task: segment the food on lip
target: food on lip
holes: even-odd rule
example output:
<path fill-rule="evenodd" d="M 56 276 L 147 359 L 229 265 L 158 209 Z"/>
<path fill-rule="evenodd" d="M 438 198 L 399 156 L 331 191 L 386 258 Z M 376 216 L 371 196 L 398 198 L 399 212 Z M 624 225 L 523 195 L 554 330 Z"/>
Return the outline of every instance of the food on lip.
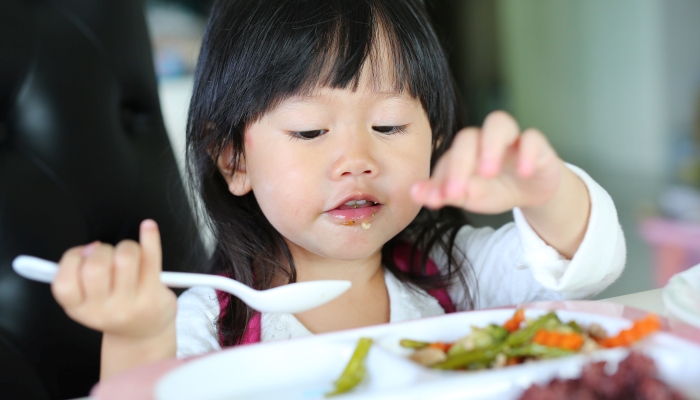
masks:
<path fill-rule="evenodd" d="M 681 399 L 685 397 L 657 378 L 657 369 L 652 359 L 633 351 L 627 358 L 618 364 L 616 373 L 610 375 L 606 373 L 606 363 L 603 361 L 590 364 L 584 367 L 580 378 L 574 379 L 555 379 L 543 386 L 533 385 L 521 395 L 520 400 L 575 399 L 647 399 L 651 400 L 660 399 Z"/>
<path fill-rule="evenodd" d="M 437 342 L 433 343 L 405 339 L 400 341 L 400 345 L 414 350 L 410 358 L 422 365 L 437 369 L 450 370 L 477 370 L 512 365 L 534 360 L 559 357 L 581 353 L 587 353 L 599 349 L 631 345 L 652 333 L 660 329 L 660 322 L 657 316 L 652 314 L 634 322 L 631 328 L 623 330 L 615 336 L 609 337 L 601 326 L 594 323 L 585 328 L 573 321 L 564 324 L 553 311 L 533 320 L 526 322 L 523 309 L 517 309 L 512 318 L 502 325 L 492 324 L 483 328 L 473 327 L 470 334 L 452 343 Z"/>
<path fill-rule="evenodd" d="M 360 200 L 350 200 L 328 212 L 333 217 L 345 219 L 342 225 L 351 226 L 358 224 L 365 230 L 369 229 L 376 212 L 379 211 L 379 203 L 371 200 L 362 199 Z"/>
<path fill-rule="evenodd" d="M 326 397 L 329 397 L 349 392 L 351 390 L 360 383 L 366 374 L 366 370 L 364 366 L 364 361 L 368 353 L 373 342 L 371 339 L 365 338 L 361 338 L 358 343 L 350 360 L 340 377 L 334 382 L 334 390 L 326 394 Z"/>

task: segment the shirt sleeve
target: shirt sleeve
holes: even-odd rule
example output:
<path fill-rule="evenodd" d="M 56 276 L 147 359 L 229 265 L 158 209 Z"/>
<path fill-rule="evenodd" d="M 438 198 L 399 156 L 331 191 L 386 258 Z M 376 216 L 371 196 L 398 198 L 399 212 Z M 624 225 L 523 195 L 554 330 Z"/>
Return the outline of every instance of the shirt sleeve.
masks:
<path fill-rule="evenodd" d="M 560 300 L 588 298 L 600 292 L 618 278 L 624 267 L 626 256 L 625 241 L 614 204 L 608 193 L 582 170 L 572 165 L 566 164 L 585 183 L 590 197 L 591 209 L 584 239 L 571 260 L 567 259 L 542 240 L 527 222 L 518 207 L 513 210 L 514 221 L 498 229 L 465 226 L 459 231 L 455 240 L 455 246 L 463 251 L 466 256 L 466 264 L 461 270 L 467 282 L 470 293 L 465 293 L 462 285 L 454 284 L 447 289 L 458 310 L 466 309 L 465 296 L 469 294 L 474 301 L 474 308 L 485 308 L 543 300 Z M 431 254 L 432 259 L 443 268 L 446 263 L 445 254 L 436 249 Z"/>
<path fill-rule="evenodd" d="M 178 299 L 178 309 L 176 319 L 177 358 L 182 358 L 201 354 L 221 349 L 217 337 L 216 321 L 219 315 L 219 304 L 215 290 L 208 287 L 193 287 L 181 294 Z"/>

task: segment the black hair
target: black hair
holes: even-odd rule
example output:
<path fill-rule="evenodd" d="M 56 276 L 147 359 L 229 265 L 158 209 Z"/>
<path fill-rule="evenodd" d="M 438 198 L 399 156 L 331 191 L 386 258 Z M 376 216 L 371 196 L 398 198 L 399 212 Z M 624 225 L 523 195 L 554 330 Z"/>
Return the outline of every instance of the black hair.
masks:
<path fill-rule="evenodd" d="M 433 133 L 431 167 L 450 145 L 459 126 L 456 92 L 446 58 L 420 0 L 219 0 L 212 6 L 195 74 L 195 82 L 187 126 L 187 155 L 191 183 L 199 194 L 216 241 L 214 253 L 205 272 L 225 274 L 245 284 L 261 289 L 269 288 L 281 274 L 287 274 L 289 283 L 296 280 L 294 261 L 284 240 L 264 216 L 252 192 L 242 196 L 232 196 L 217 166 L 217 160 L 224 149 L 233 148 L 232 165 L 237 165 L 244 150 L 244 133 L 246 128 L 285 99 L 321 87 L 356 89 L 363 66 L 378 67 L 379 51 L 387 52 L 393 69 L 394 90 L 407 93 L 420 101 L 427 114 Z M 446 207 L 436 212 L 423 208 L 411 225 L 382 247 L 382 263 L 397 279 L 424 289 L 444 288 L 455 283 L 464 286 L 464 307 L 472 308 L 474 289 L 461 271 L 469 266 L 463 252 L 453 246 L 458 229 L 467 224 L 465 214 L 454 208 Z M 252 315 L 252 310 L 234 296 L 224 300 L 225 309 L 218 321 L 221 346 L 239 344 Z M 395 266 L 393 254 L 400 241 L 412 242 L 411 271 L 403 272 Z M 447 256 L 447 266 L 441 274 L 426 276 L 425 270 L 429 253 L 438 246 Z"/>

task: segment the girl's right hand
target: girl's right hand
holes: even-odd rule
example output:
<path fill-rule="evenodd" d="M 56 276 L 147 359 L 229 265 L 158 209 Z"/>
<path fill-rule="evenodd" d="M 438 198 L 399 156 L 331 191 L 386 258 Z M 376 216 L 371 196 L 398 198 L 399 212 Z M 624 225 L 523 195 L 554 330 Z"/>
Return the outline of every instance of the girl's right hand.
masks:
<path fill-rule="evenodd" d="M 87 327 L 104 332 L 103 343 L 103 370 L 105 366 L 105 353 L 128 353 L 127 348 L 133 348 L 135 356 L 130 360 L 120 360 L 116 363 L 124 366 L 109 366 L 109 370 L 119 370 L 153 360 L 136 360 L 140 357 L 136 349 L 149 343 L 150 348 L 154 342 L 174 342 L 174 324 L 177 308 L 177 299 L 174 293 L 160 282 L 160 276 L 162 260 L 160 236 L 156 222 L 147 219 L 140 225 L 140 244 L 130 240 L 121 241 L 116 247 L 98 242 L 73 248 L 65 252 L 59 263 L 59 270 L 52 286 L 53 295 L 71 318 Z M 157 353 L 168 355 L 173 351 L 169 348 Z M 104 348 L 115 343 L 111 352 Z M 160 354 L 155 358 L 164 358 Z"/>

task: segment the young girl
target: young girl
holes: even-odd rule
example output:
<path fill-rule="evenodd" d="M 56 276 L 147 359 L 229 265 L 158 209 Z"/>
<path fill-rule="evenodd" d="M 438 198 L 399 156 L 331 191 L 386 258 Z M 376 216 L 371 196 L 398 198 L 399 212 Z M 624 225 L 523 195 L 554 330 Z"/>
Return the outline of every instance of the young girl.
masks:
<path fill-rule="evenodd" d="M 192 174 L 216 238 L 216 249 L 206 272 L 226 275 L 259 289 L 310 280 L 340 279 L 353 281 L 350 291 L 319 308 L 293 315 L 256 314 L 238 299 L 207 288 L 191 288 L 178 298 L 157 279 L 161 266 L 159 234 L 154 221 L 142 222 L 140 242 L 123 241 L 114 248 L 98 242 L 66 251 L 52 292 L 71 318 L 103 332 L 102 377 L 163 358 L 197 354 L 232 345 L 287 338 L 479 308 L 539 300 L 582 298 L 598 293 L 620 275 L 625 259 L 625 245 L 613 203 L 607 193 L 580 169 L 563 163 L 540 132 L 531 128 L 521 133 L 516 121 L 503 111 L 489 114 L 482 127 L 458 130 L 455 91 L 444 55 L 419 0 L 223 0 L 214 4 L 201 51 L 188 122 L 188 155 Z M 461 210 L 493 214 L 513 209 L 515 222 L 496 230 L 468 226 Z"/>

